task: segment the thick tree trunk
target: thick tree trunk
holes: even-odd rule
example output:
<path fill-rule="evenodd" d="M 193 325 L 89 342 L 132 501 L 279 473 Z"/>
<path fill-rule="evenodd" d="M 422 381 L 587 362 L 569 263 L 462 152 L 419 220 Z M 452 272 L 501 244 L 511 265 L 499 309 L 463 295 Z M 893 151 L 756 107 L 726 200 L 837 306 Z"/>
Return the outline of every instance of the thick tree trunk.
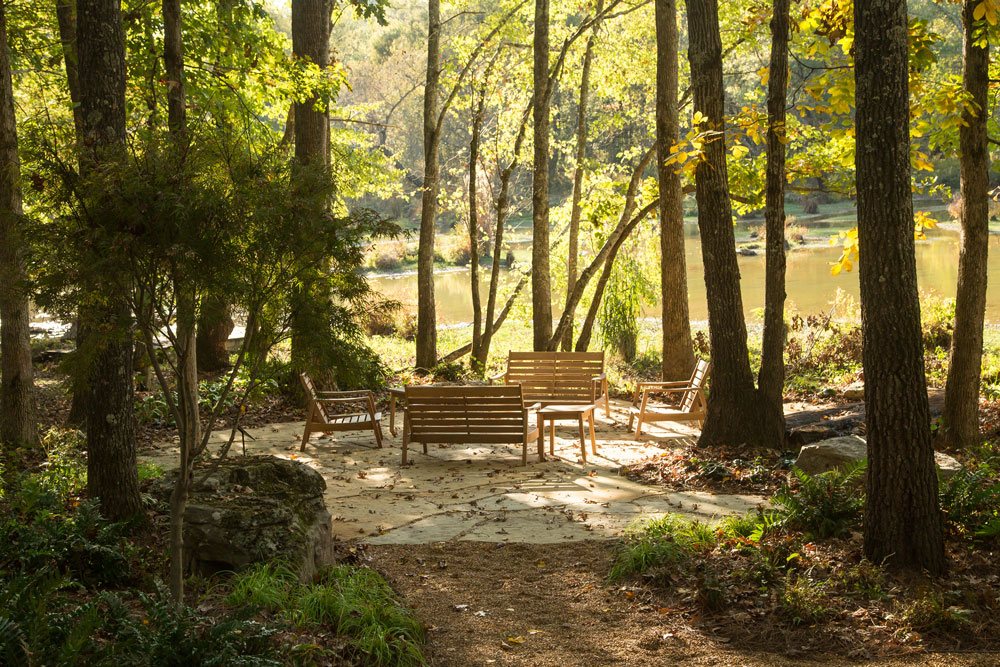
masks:
<path fill-rule="evenodd" d="M 327 262 L 323 257 L 314 268 L 315 274 L 304 278 L 297 294 L 293 296 L 293 314 L 291 324 L 291 354 L 293 365 L 300 370 L 307 370 L 317 376 L 327 376 L 325 380 L 317 378 L 322 383 L 329 381 L 331 372 L 316 356 L 326 341 L 318 340 L 320 304 L 330 296 L 321 285 L 320 277 Z M 293 182 L 298 183 L 305 192 L 313 188 L 319 174 L 326 173 L 329 155 L 329 123 L 328 102 L 313 95 L 304 101 L 295 103 Z M 294 55 L 307 59 L 323 70 L 329 66 L 329 45 L 331 25 L 331 6 L 328 0 L 293 0 L 291 22 Z M 325 203 L 312 214 L 318 217 L 326 213 L 327 207 Z"/>
<path fill-rule="evenodd" d="M 136 515 L 141 511 L 137 472 L 134 406 L 132 324 L 128 302 L 114 279 L 105 284 L 84 286 L 90 295 L 81 311 L 81 330 L 86 331 L 87 358 L 89 362 L 87 402 L 88 494 L 100 499 L 102 512 L 111 519 L 121 519 Z M 119 0 L 81 0 L 78 5 L 77 47 L 79 64 L 80 104 L 83 133 L 81 144 L 81 171 L 86 175 L 96 164 L 122 159 L 125 149 L 125 94 L 126 80 L 124 35 Z"/>
<path fill-rule="evenodd" d="M 469 158 L 469 226 L 471 290 L 473 317 L 472 362 L 479 360 L 482 332 L 482 314 L 479 272 L 479 235 L 477 186 L 479 149 L 484 112 L 486 91 L 484 82 L 479 100 L 474 109 L 472 133 Z M 473 370 L 482 371 L 483 367 L 477 368 L 473 362 Z"/>
<path fill-rule="evenodd" d="M 433 269 L 436 213 L 440 171 L 438 149 L 439 140 L 438 125 L 438 85 L 440 73 L 440 0 L 428 0 L 428 32 L 427 71 L 424 95 L 424 175 L 421 202 L 421 216 L 418 253 L 418 314 L 416 346 L 416 368 L 430 369 L 436 362 L 436 346 L 437 340 Z"/>
<path fill-rule="evenodd" d="M 590 88 L 590 75 L 596 38 L 596 24 L 595 33 L 587 41 L 582 68 L 577 120 L 575 164 L 571 205 L 571 216 L 568 237 L 566 307 L 570 309 L 570 298 L 577 280 L 579 243 L 579 230 L 582 207 L 582 192 L 587 143 L 587 118 Z M 573 329 L 568 327 L 561 339 L 562 350 L 567 351 L 572 350 L 573 336 Z M 598 0 L 595 14 L 600 15 L 603 9 L 603 0 Z"/>
<path fill-rule="evenodd" d="M 938 487 L 930 436 L 914 250 L 909 141 L 907 12 L 905 0 L 863 0 L 855 3 L 856 169 L 859 242 L 862 254 L 859 263 L 866 415 L 868 438 L 868 466 L 864 524 L 864 555 L 873 562 L 938 573 L 945 569 L 942 520 L 937 497 Z"/>
<path fill-rule="evenodd" d="M 955 322 L 942 419 L 943 427 L 937 431 L 947 444 L 961 448 L 979 444 L 981 440 L 979 425 L 979 398 L 984 319 L 986 299 L 988 247 L 989 157 L 987 145 L 988 73 L 989 59 L 988 44 L 976 45 L 973 36 L 974 10 L 978 0 L 966 0 L 963 7 L 964 45 L 963 79 L 965 88 L 976 108 L 964 110 L 963 117 L 966 124 L 959 129 L 961 156 L 961 246 L 959 259 Z"/>
<path fill-rule="evenodd" d="M 760 397 L 764 432 L 768 439 L 777 443 L 784 442 L 783 392 L 784 376 L 783 352 L 785 339 L 784 320 L 785 282 L 784 186 L 785 182 L 785 114 L 788 68 L 789 0 L 774 0 L 771 24 L 772 41 L 770 61 L 767 105 L 768 109 L 768 127 L 766 143 L 767 162 L 765 192 L 766 245 L 765 300 L 761 366 L 758 377 L 758 389 Z"/>
<path fill-rule="evenodd" d="M 533 233 L 532 238 L 532 293 L 534 350 L 539 351 L 548 349 L 552 331 L 551 287 L 550 272 L 548 179 L 549 135 L 549 0 L 535 0 L 534 38 L 533 45 L 534 73 L 533 111 L 534 133 L 534 151 L 532 194 Z"/>
<path fill-rule="evenodd" d="M 0 4 L 0 445 L 37 445 L 38 439 L 34 408 L 33 379 L 29 328 L 30 314 L 25 282 L 27 278 L 21 229 L 23 211 L 20 184 L 20 170 L 10 54 L 7 37 L 6 4 Z"/>
<path fill-rule="evenodd" d="M 232 318 L 229 305 L 226 299 L 217 295 L 207 295 L 202 297 L 197 328 L 197 363 L 200 371 L 215 372 L 223 370 L 230 367 L 230 356 L 227 344 L 229 338 L 235 326 L 235 322 Z"/>
<path fill-rule="evenodd" d="M 695 362 L 691 336 L 683 223 L 683 195 L 680 176 L 675 167 L 667 163 L 671 149 L 679 140 L 678 82 L 679 58 L 679 38 L 676 0 L 656 0 L 655 8 L 657 51 L 656 134 L 661 258 L 662 348 L 662 374 L 665 382 L 689 378 Z"/>
<path fill-rule="evenodd" d="M 700 112 L 707 119 L 696 128 L 701 133 L 711 133 L 703 148 L 703 159 L 696 168 L 696 195 L 705 274 L 712 362 L 713 366 L 707 412 L 699 444 L 758 447 L 764 446 L 777 447 L 782 443 L 767 442 L 762 433 L 759 403 L 749 360 L 729 192 L 724 135 L 724 97 L 721 42 L 719 30 L 717 0 L 687 0 L 690 68 L 695 112 Z"/>

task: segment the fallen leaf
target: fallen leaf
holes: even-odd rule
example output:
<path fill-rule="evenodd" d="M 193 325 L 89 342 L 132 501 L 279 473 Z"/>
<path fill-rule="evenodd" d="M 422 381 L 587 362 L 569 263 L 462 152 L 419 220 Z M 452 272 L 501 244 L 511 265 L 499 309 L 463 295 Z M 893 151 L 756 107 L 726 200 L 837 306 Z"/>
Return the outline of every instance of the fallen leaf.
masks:
<path fill-rule="evenodd" d="M 517 636 L 515 637 L 507 637 L 507 641 L 513 643 L 517 644 L 521 644 L 525 642 L 525 639 L 521 636 Z"/>

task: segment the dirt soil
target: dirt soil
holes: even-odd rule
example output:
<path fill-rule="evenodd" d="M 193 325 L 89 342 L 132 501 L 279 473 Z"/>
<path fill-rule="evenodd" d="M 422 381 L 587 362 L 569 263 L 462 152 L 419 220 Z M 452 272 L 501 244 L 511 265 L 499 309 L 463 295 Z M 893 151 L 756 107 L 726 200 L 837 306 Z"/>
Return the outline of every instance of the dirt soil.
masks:
<path fill-rule="evenodd" d="M 854 660 L 823 653 L 804 653 L 793 643 L 774 646 L 774 652 L 744 651 L 688 610 L 657 607 L 636 587 L 607 585 L 604 579 L 613 555 L 613 544 L 597 540 L 558 544 L 493 544 L 481 542 L 457 542 L 421 545 L 375 545 L 364 548 L 370 565 L 380 570 L 429 628 L 425 654 L 434 667 L 464 667 L 472 665 L 548 666 L 661 665 L 778 666 L 810 664 L 831 665 L 860 664 Z M 1000 665 L 999 655 L 933 654 L 920 653 L 867 662 L 873 665 Z"/>

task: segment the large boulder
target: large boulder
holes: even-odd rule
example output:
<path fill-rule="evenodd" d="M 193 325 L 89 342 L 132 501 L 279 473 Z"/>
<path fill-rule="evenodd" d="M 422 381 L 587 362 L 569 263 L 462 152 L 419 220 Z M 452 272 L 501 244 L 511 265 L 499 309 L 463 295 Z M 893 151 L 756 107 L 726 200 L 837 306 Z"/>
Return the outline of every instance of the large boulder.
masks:
<path fill-rule="evenodd" d="M 297 571 L 302 582 L 310 581 L 316 571 L 335 560 L 330 515 L 322 498 L 327 484 L 319 473 L 302 463 L 268 456 L 227 458 L 202 481 L 207 468 L 195 468 L 195 486 L 191 491 L 184 518 L 185 563 L 188 571 L 205 576 L 224 570 L 237 570 L 256 561 L 284 560 Z M 175 475 L 164 477 L 154 489 L 154 494 L 164 499 L 169 497 Z"/>
<path fill-rule="evenodd" d="M 845 387 L 842 393 L 843 397 L 850 400 L 864 400 L 864 391 L 865 387 L 863 381 L 857 381 Z"/>
<path fill-rule="evenodd" d="M 796 461 L 796 466 L 808 474 L 813 475 L 839 468 L 849 463 L 867 458 L 867 449 L 865 440 L 855 435 L 831 438 L 803 446 Z M 943 453 L 935 452 L 935 462 L 943 479 L 948 479 L 961 469 L 961 465 L 955 458 Z"/>

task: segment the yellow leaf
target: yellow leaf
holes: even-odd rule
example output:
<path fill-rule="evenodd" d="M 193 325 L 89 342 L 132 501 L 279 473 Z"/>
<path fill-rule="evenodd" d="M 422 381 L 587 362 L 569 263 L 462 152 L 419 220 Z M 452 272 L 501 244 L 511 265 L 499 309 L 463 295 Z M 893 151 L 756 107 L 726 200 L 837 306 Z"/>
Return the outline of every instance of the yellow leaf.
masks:
<path fill-rule="evenodd" d="M 986 2 L 985 0 L 974 8 L 973 18 L 976 20 L 979 20 L 983 18 L 986 12 Z"/>
<path fill-rule="evenodd" d="M 518 636 L 514 637 L 507 637 L 507 641 L 513 643 L 518 644 L 522 644 L 526 641 L 525 640 L 522 636 Z"/>
<path fill-rule="evenodd" d="M 839 275 L 841 271 L 841 267 L 840 263 L 834 263 L 831 267 L 831 276 L 835 276 Z"/>

